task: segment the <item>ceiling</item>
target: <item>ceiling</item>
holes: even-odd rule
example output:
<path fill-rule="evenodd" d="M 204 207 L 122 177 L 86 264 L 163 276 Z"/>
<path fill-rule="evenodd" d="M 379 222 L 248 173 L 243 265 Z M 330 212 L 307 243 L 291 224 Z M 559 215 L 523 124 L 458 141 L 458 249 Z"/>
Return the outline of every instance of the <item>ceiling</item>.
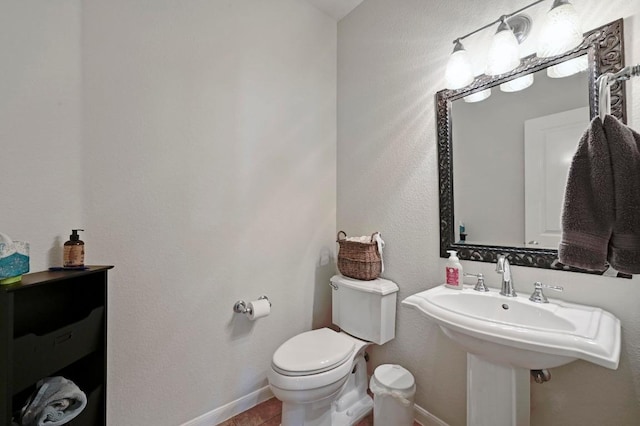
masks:
<path fill-rule="evenodd" d="M 305 0 L 309 3 L 313 5 L 338 21 L 345 16 L 360 4 L 364 0 Z"/>

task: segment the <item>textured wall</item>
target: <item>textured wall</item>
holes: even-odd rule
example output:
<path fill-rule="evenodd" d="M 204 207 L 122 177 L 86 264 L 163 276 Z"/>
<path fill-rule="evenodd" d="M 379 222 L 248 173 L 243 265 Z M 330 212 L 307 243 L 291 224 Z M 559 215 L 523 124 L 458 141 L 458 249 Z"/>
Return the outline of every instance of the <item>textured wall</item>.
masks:
<path fill-rule="evenodd" d="M 396 281 L 400 287 L 399 299 L 442 283 L 445 260 L 439 258 L 438 180 L 434 96 L 444 85 L 444 69 L 454 39 L 528 3 L 524 1 L 494 0 L 490 2 L 471 1 L 366 0 L 338 24 L 338 227 L 355 235 L 380 230 L 386 242 L 385 277 Z M 622 354 L 618 371 L 612 371 L 580 361 L 553 370 L 552 382 L 532 386 L 532 425 L 636 425 L 640 416 L 640 312 L 636 306 L 640 296 L 640 279 L 624 280 L 561 272 L 514 267 L 516 290 L 526 293 L 536 279 L 566 286 L 561 299 L 600 306 L 619 316 L 623 326 Z M 464 425 L 466 421 L 465 354 L 415 311 L 398 307 L 397 339 L 372 351 L 373 366 L 387 362 L 401 363 L 416 375 L 417 382 L 417 403 L 451 425 Z M 583 17 L 585 29 L 593 28 L 621 17 L 625 18 L 627 63 L 640 62 L 640 45 L 637 41 L 640 9 L 638 2 L 623 0 L 601 2 L 585 1 L 575 2 Z M 629 98 L 630 123 L 638 128 L 640 124 L 640 79 L 630 83 Z M 484 272 L 490 285 L 496 286 L 498 277 L 490 263 L 463 262 L 466 272 Z M 464 43 L 468 50 L 476 49 L 475 61 L 480 63 L 482 46 L 491 32 Z M 535 19 L 551 5 L 546 2 L 529 12 Z"/>
<path fill-rule="evenodd" d="M 320 253 L 333 251 L 335 237 L 336 173 L 336 22 L 304 1 L 289 0 L 262 2 L 248 0 L 103 2 L 56 1 L 55 3 L 7 1 L 0 16 L 4 36 L 1 40 L 0 127 L 3 164 L 0 168 L 0 195 L 4 202 L 0 219 L 0 230 L 32 244 L 32 271 L 61 263 L 61 247 L 71 228 L 86 227 L 87 263 L 116 264 L 111 274 L 109 322 L 109 424 L 120 425 L 177 425 L 266 386 L 266 372 L 274 349 L 293 334 L 330 323 L 328 278 L 334 271 L 332 264 L 319 265 Z M 271 316 L 253 324 L 231 313 L 235 300 L 255 298 L 266 293 L 275 305 Z"/>
<path fill-rule="evenodd" d="M 115 264 L 110 287 L 108 424 L 117 425 L 178 425 L 267 385 L 266 374 L 273 352 L 283 341 L 300 332 L 329 322 L 330 293 L 327 281 L 333 270 L 332 264 L 318 266 L 321 250 L 333 250 L 335 237 L 336 169 L 336 22 L 307 3 L 294 0 L 262 1 L 249 0 L 108 2 L 88 0 L 83 5 L 83 30 L 85 193 L 87 225 L 92 235 L 90 260 Z M 236 299 L 255 299 L 265 293 L 274 302 L 271 316 L 252 323 L 231 311 Z"/>
<path fill-rule="evenodd" d="M 31 245 L 31 270 L 36 271 L 52 265 L 62 265 L 62 245 L 68 238 L 71 228 L 83 228 L 82 216 L 81 99 L 80 0 L 64 0 L 55 2 L 34 2 L 12 1 L 3 2 L 0 17 L 2 59 L 0 63 L 0 135 L 0 197 L 2 204 L 0 215 L 0 230 L 17 240 L 29 241 Z"/>

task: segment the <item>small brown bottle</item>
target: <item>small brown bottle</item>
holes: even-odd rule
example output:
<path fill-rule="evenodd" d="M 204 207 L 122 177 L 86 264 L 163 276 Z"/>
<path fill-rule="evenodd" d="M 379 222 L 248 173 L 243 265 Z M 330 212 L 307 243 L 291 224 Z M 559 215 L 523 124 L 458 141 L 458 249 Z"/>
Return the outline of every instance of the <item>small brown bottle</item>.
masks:
<path fill-rule="evenodd" d="M 70 240 L 64 243 L 64 252 L 63 267 L 80 267 L 84 266 L 84 258 L 85 254 L 84 247 L 84 242 L 79 239 L 78 231 L 85 231 L 82 229 L 74 229 L 70 236 Z"/>

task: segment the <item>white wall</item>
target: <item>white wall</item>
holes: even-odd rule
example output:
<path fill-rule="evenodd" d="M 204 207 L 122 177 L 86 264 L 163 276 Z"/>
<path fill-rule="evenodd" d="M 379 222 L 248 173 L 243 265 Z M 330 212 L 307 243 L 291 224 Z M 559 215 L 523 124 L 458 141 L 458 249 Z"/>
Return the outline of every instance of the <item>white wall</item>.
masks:
<path fill-rule="evenodd" d="M 87 226 L 92 235 L 92 261 L 114 263 L 109 299 L 109 425 L 178 425 L 267 385 L 266 372 L 277 346 L 296 333 L 330 322 L 328 280 L 334 267 L 318 265 L 321 250 L 334 248 L 336 177 L 336 22 L 307 3 L 291 0 L 268 1 L 107 1 L 87 0 L 83 10 L 84 133 L 88 153 L 85 159 Z M 263 294 L 274 304 L 271 316 L 253 323 L 231 311 L 236 299 L 254 300 Z"/>
<path fill-rule="evenodd" d="M 72 228 L 82 228 L 82 194 L 81 105 L 80 0 L 64 0 L 53 2 L 19 1 L 12 0 L 3 2 L 0 18 L 2 59 L 0 63 L 0 196 L 2 202 L 0 217 L 0 230 L 17 240 L 31 242 L 31 270 L 36 271 L 52 265 L 62 265 L 62 244 L 67 240 Z"/>
<path fill-rule="evenodd" d="M 330 293 L 327 283 L 334 264 L 319 265 L 321 251 L 333 252 L 336 226 L 336 21 L 305 2 L 295 0 L 139 1 L 5 2 L 0 20 L 3 29 L 0 94 L 0 134 L 3 164 L 0 170 L 0 195 L 4 201 L 0 222 L 0 230 L 32 243 L 32 271 L 60 263 L 60 248 L 72 227 L 86 227 L 87 263 L 116 265 L 110 273 L 109 312 L 108 424 L 113 425 L 178 425 L 266 386 L 266 373 L 276 346 L 297 333 L 330 323 Z M 231 312 L 236 299 L 253 300 L 264 294 L 274 303 L 271 316 L 253 323 Z"/>
<path fill-rule="evenodd" d="M 401 0 L 397 1 L 367 0 L 338 24 L 338 228 L 357 234 L 380 230 L 385 240 L 385 276 L 400 285 L 399 299 L 442 283 L 445 260 L 439 258 L 439 234 L 438 177 L 434 95 L 444 86 L 444 69 L 452 47 L 452 40 L 528 3 L 524 1 L 494 0 L 490 2 Z M 619 317 L 623 326 L 622 354 L 618 371 L 613 371 L 580 361 L 552 370 L 553 380 L 543 385 L 532 384 L 532 425 L 636 425 L 640 416 L 640 310 L 636 307 L 640 296 L 640 279 L 624 280 L 564 272 L 513 267 L 517 291 L 528 293 L 535 280 L 566 286 L 562 299 L 604 307 Z M 398 306 L 397 339 L 372 351 L 372 367 L 387 361 L 402 364 L 415 374 L 417 381 L 417 403 L 451 425 L 464 425 L 466 421 L 466 355 L 417 312 Z M 584 0 L 574 2 L 583 15 L 585 29 L 596 27 L 624 16 L 628 63 L 640 63 L 640 44 L 638 40 L 640 9 L 638 2 L 623 0 L 600 2 Z M 630 82 L 629 105 L 630 125 L 640 128 L 640 81 Z M 466 272 L 483 272 L 492 286 L 497 285 L 498 276 L 490 263 L 463 262 Z M 534 20 L 550 6 L 545 2 L 531 11 Z M 470 49 L 476 44 L 471 39 L 465 46 Z"/>

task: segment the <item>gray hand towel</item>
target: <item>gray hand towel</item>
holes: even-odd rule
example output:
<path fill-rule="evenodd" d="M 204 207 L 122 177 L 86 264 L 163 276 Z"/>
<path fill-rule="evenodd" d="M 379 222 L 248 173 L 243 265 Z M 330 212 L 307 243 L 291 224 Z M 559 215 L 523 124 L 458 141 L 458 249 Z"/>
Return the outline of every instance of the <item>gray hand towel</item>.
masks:
<path fill-rule="evenodd" d="M 615 218 L 612 165 L 606 135 L 600 118 L 596 117 L 591 122 L 589 128 L 581 138 L 569 169 L 562 212 L 562 235 L 558 251 L 559 261 L 563 264 L 589 270 L 602 271 L 606 270 L 607 250 Z"/>
<path fill-rule="evenodd" d="M 608 250 L 608 260 L 612 267 L 621 272 L 632 274 L 640 274 L 640 135 L 612 116 L 606 115 L 603 125 L 609 148 L 613 173 L 613 185 L 615 218 Z"/>
<path fill-rule="evenodd" d="M 58 376 L 42 379 L 37 384 L 37 390 L 27 402 L 23 408 L 21 414 L 21 422 L 22 426 L 56 426 L 66 424 L 78 415 L 86 407 L 87 401 L 86 395 L 71 381 L 63 377 Z"/>

